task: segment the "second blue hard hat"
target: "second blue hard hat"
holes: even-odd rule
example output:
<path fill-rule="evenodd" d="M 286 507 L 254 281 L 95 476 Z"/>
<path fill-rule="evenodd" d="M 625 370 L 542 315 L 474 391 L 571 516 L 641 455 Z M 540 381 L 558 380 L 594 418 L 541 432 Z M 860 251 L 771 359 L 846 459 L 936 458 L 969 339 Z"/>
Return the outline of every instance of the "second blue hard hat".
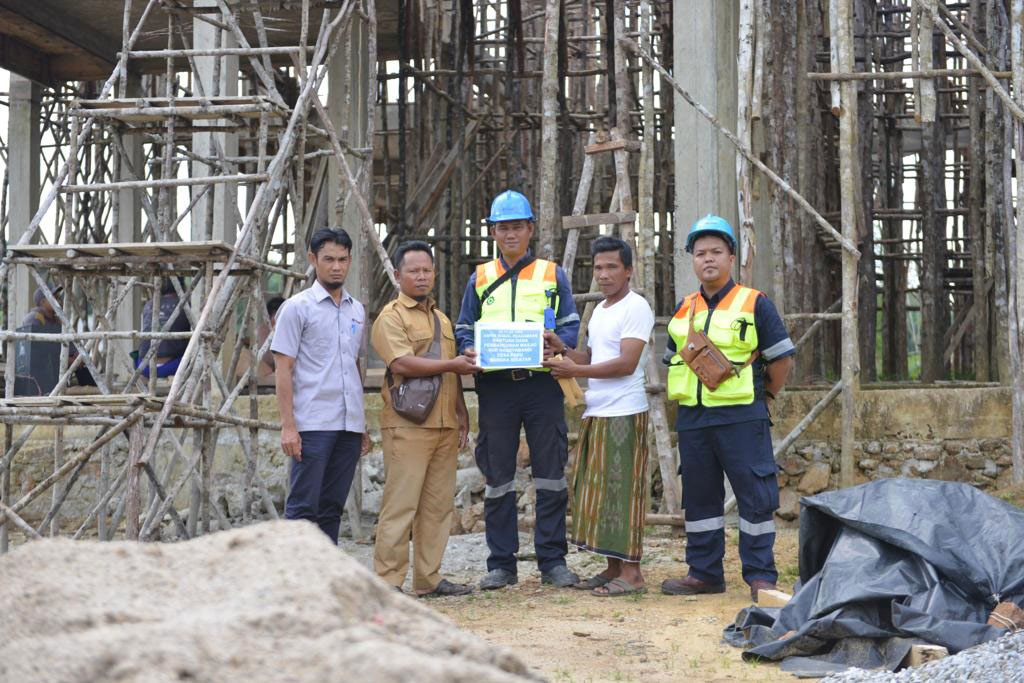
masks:
<path fill-rule="evenodd" d="M 724 219 L 716 215 L 708 214 L 695 222 L 690 229 L 688 235 L 685 249 L 687 253 L 692 253 L 693 247 L 697 238 L 707 235 L 713 235 L 718 236 L 726 240 L 729 244 L 732 252 L 735 253 L 737 244 L 732 226 Z"/>
<path fill-rule="evenodd" d="M 492 223 L 520 220 L 534 220 L 534 216 L 529 202 L 523 194 L 510 189 L 499 194 L 492 202 L 490 215 L 487 220 Z"/>

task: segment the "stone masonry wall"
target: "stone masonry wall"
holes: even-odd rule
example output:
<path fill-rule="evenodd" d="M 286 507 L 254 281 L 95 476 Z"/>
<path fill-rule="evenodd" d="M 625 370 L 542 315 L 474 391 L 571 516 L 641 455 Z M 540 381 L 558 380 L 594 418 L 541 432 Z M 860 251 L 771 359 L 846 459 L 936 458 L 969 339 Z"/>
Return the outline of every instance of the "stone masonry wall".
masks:
<path fill-rule="evenodd" d="M 1006 388 L 985 386 L 941 386 L 906 389 L 871 389 L 861 392 L 857 413 L 857 482 L 884 477 L 903 476 L 965 481 L 983 488 L 1001 487 L 1010 477 L 1010 396 Z M 831 405 L 780 460 L 781 520 L 794 520 L 799 512 L 799 497 L 837 487 L 839 466 L 839 401 Z M 454 533 L 482 530 L 484 480 L 473 461 L 476 425 L 476 396 L 470 392 L 466 396 L 472 422 L 470 443 L 459 455 Z M 242 481 L 245 463 L 237 432 L 230 428 L 220 431 L 215 466 L 215 500 L 226 517 L 234 521 L 241 517 Z M 14 500 L 52 472 L 54 432 L 51 428 L 37 428 L 14 463 L 12 487 Z M 362 481 L 363 503 L 369 522 L 377 514 L 386 474 L 379 442 L 379 394 L 366 394 L 367 415 L 375 450 L 364 460 Z M 276 433 L 264 432 L 259 437 L 260 461 L 258 471 L 279 510 L 283 508 L 287 471 Z M 773 409 L 773 438 L 780 441 L 824 394 L 824 389 L 786 390 Z M 99 454 L 84 469 L 62 511 L 64 534 L 94 506 L 100 471 Z M 520 514 L 530 517 L 534 511 L 534 490 L 529 477 L 527 448 L 524 440 L 520 447 L 516 489 Z M 93 430 L 66 428 L 65 440 L 68 457 L 87 443 Z M 117 439 L 108 458 L 109 478 L 115 477 L 126 457 L 126 439 Z M 53 498 L 47 491 L 24 514 L 28 520 L 39 524 Z M 176 474 L 181 471 L 181 460 L 165 442 L 158 462 Z M 277 420 L 276 402 L 273 396 L 260 396 L 260 417 Z M 571 448 L 579 428 L 580 408 L 567 412 Z M 189 487 L 184 487 L 175 507 L 187 513 Z M 192 454 L 192 438 L 186 434 L 182 441 L 184 455 Z M 248 398 L 243 397 L 237 408 L 240 415 L 248 415 Z M 259 514 L 259 493 L 253 490 L 254 511 Z"/>
<path fill-rule="evenodd" d="M 888 477 L 926 478 L 968 482 L 982 489 L 1000 488 L 1009 484 L 1012 473 L 1010 441 L 1011 431 L 1010 398 L 1008 389 L 993 386 L 958 387 L 940 386 L 909 389 L 869 389 L 862 392 L 857 408 L 855 459 L 857 483 Z M 795 520 L 799 515 L 799 497 L 838 487 L 839 472 L 839 400 L 832 404 L 779 461 L 780 507 L 777 514 L 782 520 Z M 796 390 L 786 392 L 778 406 L 772 435 L 780 441 L 825 392 Z"/>

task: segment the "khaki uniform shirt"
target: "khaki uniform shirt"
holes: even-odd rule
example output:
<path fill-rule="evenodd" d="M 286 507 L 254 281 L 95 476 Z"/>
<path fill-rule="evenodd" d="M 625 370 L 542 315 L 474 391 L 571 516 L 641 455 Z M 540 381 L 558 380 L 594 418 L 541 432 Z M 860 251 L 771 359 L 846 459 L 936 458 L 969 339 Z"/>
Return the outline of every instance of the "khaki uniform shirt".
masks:
<path fill-rule="evenodd" d="M 433 339 L 434 329 L 434 320 L 431 310 L 439 316 L 441 328 L 441 360 L 453 359 L 457 353 L 452 323 L 444 313 L 434 308 L 435 303 L 431 298 L 421 303 L 401 292 L 396 299 L 385 305 L 373 325 L 371 332 L 371 345 L 388 367 L 397 358 L 413 355 L 420 356 L 427 352 Z M 438 398 L 431 413 L 423 423 L 419 425 L 398 415 L 391 406 L 390 392 L 386 380 L 381 388 L 385 407 L 380 416 L 381 428 L 406 427 L 443 428 L 458 428 L 456 409 L 458 394 L 461 390 L 460 378 L 454 373 L 447 372 L 442 374 L 442 383 Z M 393 374 L 395 386 L 399 386 L 403 378 L 400 374 Z"/>

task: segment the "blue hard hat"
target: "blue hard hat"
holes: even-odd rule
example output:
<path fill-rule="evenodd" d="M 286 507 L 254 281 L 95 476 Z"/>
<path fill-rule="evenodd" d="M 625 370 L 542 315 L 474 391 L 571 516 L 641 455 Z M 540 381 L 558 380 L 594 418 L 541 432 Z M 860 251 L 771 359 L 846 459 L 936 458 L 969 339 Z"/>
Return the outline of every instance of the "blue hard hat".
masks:
<path fill-rule="evenodd" d="M 493 223 L 520 220 L 535 220 L 528 199 L 522 194 L 510 189 L 499 194 L 493 201 L 488 222 Z"/>
<path fill-rule="evenodd" d="M 716 215 L 708 214 L 694 223 L 689 231 L 685 248 L 686 253 L 692 253 L 693 246 L 697 238 L 706 235 L 714 235 L 724 238 L 729 244 L 732 252 L 735 253 L 737 245 L 733 229 L 731 225 L 724 219 Z"/>

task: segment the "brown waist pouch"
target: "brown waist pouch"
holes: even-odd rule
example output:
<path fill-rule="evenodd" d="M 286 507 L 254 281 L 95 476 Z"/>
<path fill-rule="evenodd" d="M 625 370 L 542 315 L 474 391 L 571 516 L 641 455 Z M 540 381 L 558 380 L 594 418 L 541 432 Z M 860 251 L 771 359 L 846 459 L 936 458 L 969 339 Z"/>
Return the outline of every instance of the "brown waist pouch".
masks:
<path fill-rule="evenodd" d="M 732 377 L 739 377 L 740 373 L 758 357 L 759 353 L 755 351 L 745 363 L 738 366 L 728 359 L 725 355 L 710 339 L 705 332 L 696 330 L 693 323 L 695 304 L 691 304 L 688 335 L 683 348 L 679 350 L 680 356 L 689 368 L 695 373 L 702 384 L 710 391 L 714 391 L 724 382 Z"/>

